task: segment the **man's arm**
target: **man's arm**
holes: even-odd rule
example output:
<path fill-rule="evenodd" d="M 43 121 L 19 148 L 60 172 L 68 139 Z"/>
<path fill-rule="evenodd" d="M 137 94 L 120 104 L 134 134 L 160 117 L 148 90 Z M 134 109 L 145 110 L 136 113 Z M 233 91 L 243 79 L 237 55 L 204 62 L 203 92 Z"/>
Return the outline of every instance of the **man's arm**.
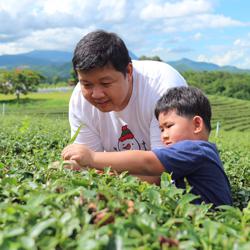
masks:
<path fill-rule="evenodd" d="M 87 102 L 82 96 L 82 95 L 79 83 L 78 83 L 75 88 L 70 99 L 69 106 L 69 120 L 71 131 L 71 138 L 75 135 L 79 128 L 80 126 L 80 131 L 75 139 L 74 143 L 86 145 L 87 146 L 91 149 L 95 151 L 104 151 L 100 136 L 96 130 L 96 129 L 92 121 L 95 121 L 95 116 L 94 118 L 91 109 L 87 107 Z"/>
<path fill-rule="evenodd" d="M 165 170 L 164 167 L 152 151 L 144 151 L 136 150 L 116 152 L 95 152 L 91 150 L 85 146 L 77 144 L 73 144 L 66 147 L 62 152 L 62 156 L 64 160 L 74 160 L 77 164 L 79 170 L 79 166 L 84 168 L 86 166 L 102 170 L 106 167 L 111 167 L 111 169 L 116 171 L 120 173 L 124 171 L 128 171 L 129 173 L 134 175 L 153 176 L 159 176 Z"/>

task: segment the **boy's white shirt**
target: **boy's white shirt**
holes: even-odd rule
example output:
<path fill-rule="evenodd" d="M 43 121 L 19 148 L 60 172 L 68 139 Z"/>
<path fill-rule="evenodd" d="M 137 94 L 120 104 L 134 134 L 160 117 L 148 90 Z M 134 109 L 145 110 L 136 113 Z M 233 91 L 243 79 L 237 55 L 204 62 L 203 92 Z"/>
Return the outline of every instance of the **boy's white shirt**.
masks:
<path fill-rule="evenodd" d="M 121 112 L 108 112 L 104 113 L 100 111 L 86 100 L 82 95 L 79 82 L 76 86 L 72 94 L 69 105 L 69 118 L 71 129 L 71 136 L 73 136 L 81 124 L 83 125 L 75 141 L 78 144 L 83 144 L 95 151 L 119 151 L 133 149 L 146 150 L 150 150 L 154 148 L 163 146 L 160 137 L 160 131 L 159 126 L 154 114 L 154 110 L 156 102 L 164 93 L 169 88 L 179 86 L 187 85 L 183 77 L 173 68 L 169 64 L 153 61 L 133 61 L 133 89 L 131 97 L 127 106 Z"/>

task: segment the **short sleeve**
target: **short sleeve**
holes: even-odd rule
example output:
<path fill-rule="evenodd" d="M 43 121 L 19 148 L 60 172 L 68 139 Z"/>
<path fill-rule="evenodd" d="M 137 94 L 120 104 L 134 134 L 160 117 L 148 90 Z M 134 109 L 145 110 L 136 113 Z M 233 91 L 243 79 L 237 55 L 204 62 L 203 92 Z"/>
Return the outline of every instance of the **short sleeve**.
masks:
<path fill-rule="evenodd" d="M 77 131 L 80 126 L 81 126 L 80 132 L 79 133 L 74 143 L 78 144 L 82 144 L 87 146 L 91 149 L 95 151 L 104 151 L 100 136 L 99 135 L 94 127 L 91 123 L 88 122 L 87 117 L 90 116 L 90 115 L 86 109 L 85 114 L 84 121 L 81 115 L 83 113 L 81 109 L 83 107 L 83 103 L 81 103 L 79 86 L 77 85 L 74 90 L 71 97 L 69 105 L 69 119 L 71 130 L 71 137 L 73 137 Z"/>
<path fill-rule="evenodd" d="M 172 173 L 173 180 L 174 179 L 178 179 L 188 175 L 195 171 L 200 167 L 203 165 L 199 163 L 201 163 L 203 158 L 203 153 L 199 146 L 198 146 L 194 143 L 191 142 L 193 141 L 183 141 L 173 144 L 172 146 L 168 147 L 154 149 L 153 151 L 161 162 L 165 168 L 167 172 Z"/>
<path fill-rule="evenodd" d="M 82 124 L 80 121 L 75 118 L 71 118 L 70 120 L 71 132 L 71 137 L 73 137 L 79 127 L 82 126 L 78 135 L 74 143 L 78 144 L 82 144 L 87 146 L 91 149 L 95 151 L 100 151 L 98 152 L 104 151 L 103 147 L 102 146 L 101 140 L 97 133 L 95 133 L 93 129 L 91 130 L 86 124 Z"/>

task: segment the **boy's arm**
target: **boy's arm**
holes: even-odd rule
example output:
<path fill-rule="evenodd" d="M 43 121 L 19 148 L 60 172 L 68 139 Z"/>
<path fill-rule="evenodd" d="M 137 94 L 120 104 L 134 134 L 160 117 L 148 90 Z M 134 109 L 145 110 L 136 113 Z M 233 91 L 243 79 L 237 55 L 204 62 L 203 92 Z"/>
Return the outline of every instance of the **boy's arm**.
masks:
<path fill-rule="evenodd" d="M 136 150 L 116 152 L 95 152 L 83 145 L 77 144 L 71 144 L 64 149 L 62 153 L 63 160 L 73 160 L 81 167 L 86 167 L 86 166 L 102 170 L 105 167 L 111 167 L 111 169 L 116 171 L 119 173 L 127 170 L 130 174 L 136 175 L 153 176 L 158 176 L 165 171 L 164 167 L 156 156 L 152 151 L 144 151 Z"/>

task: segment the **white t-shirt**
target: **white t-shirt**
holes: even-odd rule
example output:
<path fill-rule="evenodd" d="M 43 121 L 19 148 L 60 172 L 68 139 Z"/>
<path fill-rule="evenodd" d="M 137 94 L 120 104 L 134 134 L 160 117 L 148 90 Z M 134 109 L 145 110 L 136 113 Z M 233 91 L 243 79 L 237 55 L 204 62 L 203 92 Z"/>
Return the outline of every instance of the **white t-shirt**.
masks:
<path fill-rule="evenodd" d="M 149 150 L 163 145 L 160 139 L 160 131 L 159 126 L 154 114 L 154 110 L 156 102 L 164 93 L 168 88 L 186 85 L 184 78 L 173 68 L 169 65 L 165 63 L 153 61 L 133 61 L 133 89 L 131 97 L 127 106 L 122 111 L 116 112 L 102 112 L 85 100 L 81 92 L 80 83 L 77 84 L 72 94 L 69 105 L 69 118 L 71 129 L 71 136 L 73 136 L 81 124 L 83 125 L 75 141 L 78 144 L 84 144 L 95 151 L 111 151 L 136 150 Z"/>

